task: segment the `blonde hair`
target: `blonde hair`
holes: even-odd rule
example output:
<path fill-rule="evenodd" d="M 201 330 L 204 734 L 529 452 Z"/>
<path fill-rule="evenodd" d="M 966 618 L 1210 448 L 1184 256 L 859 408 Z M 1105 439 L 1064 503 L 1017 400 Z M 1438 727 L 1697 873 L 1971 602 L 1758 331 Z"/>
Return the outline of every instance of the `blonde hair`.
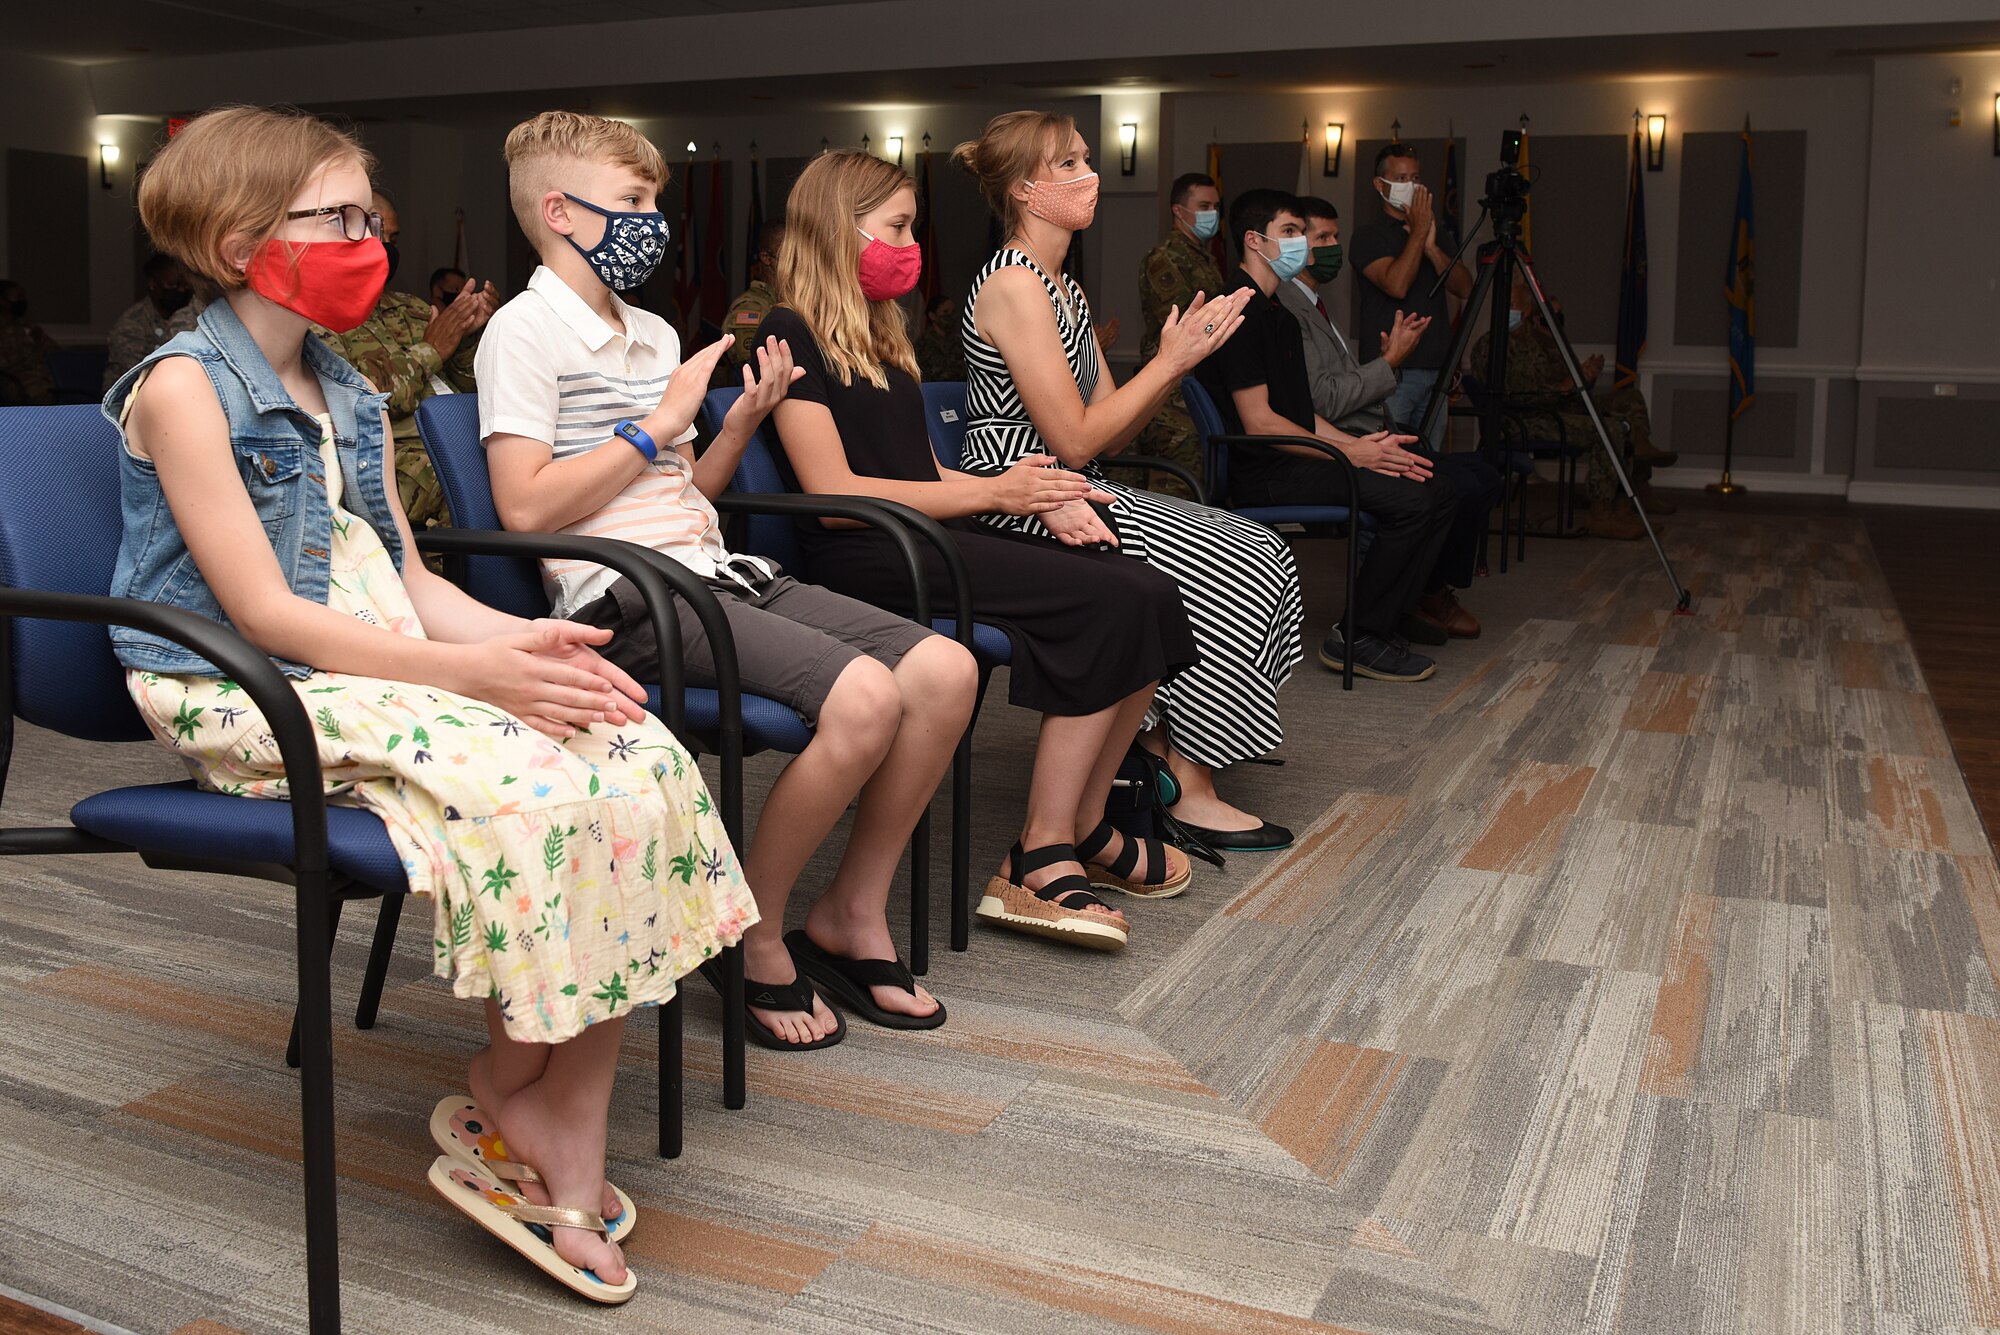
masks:
<path fill-rule="evenodd" d="M 1019 226 L 1020 206 L 1010 193 L 1015 183 L 1035 179 L 1045 163 L 1053 159 L 1067 144 L 1068 137 L 1076 132 L 1072 116 L 1036 111 L 1017 111 L 999 115 L 988 122 L 979 138 L 961 143 L 952 151 L 952 159 L 976 177 L 988 204 L 1010 234 Z"/>
<path fill-rule="evenodd" d="M 563 168 L 574 161 L 628 167 L 660 190 L 668 180 L 667 164 L 658 149 L 632 126 L 621 121 L 569 111 L 546 111 L 512 128 L 505 141 L 504 155 L 509 171 L 509 199 L 518 223 L 531 243 L 541 241 L 541 199 L 550 191 L 562 188 L 559 179 Z"/>
<path fill-rule="evenodd" d="M 351 162 L 371 172 L 374 158 L 353 136 L 297 109 L 235 106 L 212 110 L 192 120 L 151 160 L 140 182 L 137 199 L 141 221 L 156 250 L 176 258 L 208 297 L 246 286 L 245 274 L 224 254 L 224 245 L 241 236 L 255 249 L 278 234 L 292 202 L 314 178 L 332 166 Z"/>
<path fill-rule="evenodd" d="M 888 389 L 885 365 L 895 365 L 917 379 L 919 373 L 903 310 L 894 300 L 868 301 L 858 282 L 859 257 L 864 243 L 857 221 L 903 189 L 916 187 L 914 179 L 904 170 L 875 156 L 845 149 L 820 155 L 805 167 L 791 191 L 786 207 L 784 239 L 779 250 L 775 285 L 782 302 L 797 312 L 814 334 L 828 369 L 848 386 L 858 373 L 878 389 Z"/>

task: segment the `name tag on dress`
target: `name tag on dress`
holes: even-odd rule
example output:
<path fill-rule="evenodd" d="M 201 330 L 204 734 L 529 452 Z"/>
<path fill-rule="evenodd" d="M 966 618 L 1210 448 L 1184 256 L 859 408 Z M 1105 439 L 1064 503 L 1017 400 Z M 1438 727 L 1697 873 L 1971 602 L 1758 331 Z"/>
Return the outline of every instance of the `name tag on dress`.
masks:
<path fill-rule="evenodd" d="M 959 420 L 959 415 L 956 410 L 949 408 L 943 408 L 939 410 L 940 420 L 944 422 L 954 422 Z"/>

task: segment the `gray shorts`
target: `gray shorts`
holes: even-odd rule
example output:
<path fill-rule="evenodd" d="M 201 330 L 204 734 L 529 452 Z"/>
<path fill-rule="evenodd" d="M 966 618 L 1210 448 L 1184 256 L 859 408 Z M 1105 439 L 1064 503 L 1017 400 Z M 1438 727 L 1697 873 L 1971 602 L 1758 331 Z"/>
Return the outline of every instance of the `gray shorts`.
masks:
<path fill-rule="evenodd" d="M 848 597 L 780 574 L 747 590 L 732 582 L 714 579 L 704 581 L 720 603 L 734 637 L 742 690 L 780 701 L 814 725 L 835 681 L 852 660 L 865 655 L 893 669 L 908 651 L 935 632 L 902 617 Z M 643 598 L 629 581 L 620 577 L 606 595 L 576 612 L 572 620 L 613 630 L 614 638 L 598 651 L 643 684 L 657 683 L 659 664 L 657 641 Z M 707 635 L 691 609 L 676 597 L 687 684 L 712 688 L 716 683 Z"/>

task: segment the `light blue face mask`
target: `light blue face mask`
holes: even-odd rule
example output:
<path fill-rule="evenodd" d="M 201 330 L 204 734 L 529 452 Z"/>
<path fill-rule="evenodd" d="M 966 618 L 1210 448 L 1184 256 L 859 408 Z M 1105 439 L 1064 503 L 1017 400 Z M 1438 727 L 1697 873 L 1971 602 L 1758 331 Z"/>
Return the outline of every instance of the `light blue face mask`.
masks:
<path fill-rule="evenodd" d="M 1204 241 L 1212 239 L 1219 231 L 1219 211 L 1213 209 L 1194 211 L 1193 218 L 1193 235 L 1197 240 Z"/>
<path fill-rule="evenodd" d="M 1286 282 L 1296 277 L 1310 261 L 1311 250 L 1309 238 L 1302 236 L 1275 238 L 1259 233 L 1268 242 L 1275 240 L 1279 247 L 1278 256 L 1265 256 L 1279 282 Z"/>
<path fill-rule="evenodd" d="M 1508 315 L 1508 327 L 1510 331 L 1518 329 L 1523 318 L 1523 312 L 1517 309 L 1510 309 Z"/>
<path fill-rule="evenodd" d="M 671 230 L 662 212 L 613 212 L 565 192 L 566 199 L 607 219 L 603 238 L 588 251 L 566 235 L 565 240 L 590 264 L 597 277 L 612 291 L 623 292 L 639 288 L 657 270 L 665 255 Z"/>

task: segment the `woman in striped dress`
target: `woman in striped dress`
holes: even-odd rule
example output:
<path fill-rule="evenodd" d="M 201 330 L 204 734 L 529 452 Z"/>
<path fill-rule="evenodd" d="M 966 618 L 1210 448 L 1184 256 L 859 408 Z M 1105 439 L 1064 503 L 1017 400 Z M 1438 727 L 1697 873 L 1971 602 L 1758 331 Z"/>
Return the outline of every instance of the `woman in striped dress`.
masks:
<path fill-rule="evenodd" d="M 969 427 L 963 449 L 967 471 L 1000 472 L 1026 455 L 1047 454 L 1084 473 L 1112 500 L 1099 507 L 1079 502 L 1038 516 L 984 515 L 989 524 L 1077 545 L 1106 543 L 1175 577 L 1196 637 L 1200 662 L 1160 688 L 1146 745 L 1165 757 L 1183 790 L 1175 815 L 1212 845 L 1229 851 L 1272 850 L 1289 845 L 1291 832 L 1228 804 L 1215 792 L 1214 770 L 1267 753 L 1283 740 L 1276 693 L 1301 658 L 1302 606 L 1297 571 L 1287 546 L 1269 530 L 1217 510 L 1110 482 L 1094 460 L 1123 450 L 1183 376 L 1225 341 L 1241 322 L 1242 293 L 1207 304 L 1199 300 L 1163 328 L 1160 353 L 1122 389 L 1101 366 L 1084 292 L 1060 271 L 1071 240 L 1093 217 L 1098 181 L 1071 117 L 1016 111 L 991 120 L 980 139 L 959 145 L 953 156 L 975 175 L 1008 232 L 1008 243 L 979 274 L 964 307 Z"/>

